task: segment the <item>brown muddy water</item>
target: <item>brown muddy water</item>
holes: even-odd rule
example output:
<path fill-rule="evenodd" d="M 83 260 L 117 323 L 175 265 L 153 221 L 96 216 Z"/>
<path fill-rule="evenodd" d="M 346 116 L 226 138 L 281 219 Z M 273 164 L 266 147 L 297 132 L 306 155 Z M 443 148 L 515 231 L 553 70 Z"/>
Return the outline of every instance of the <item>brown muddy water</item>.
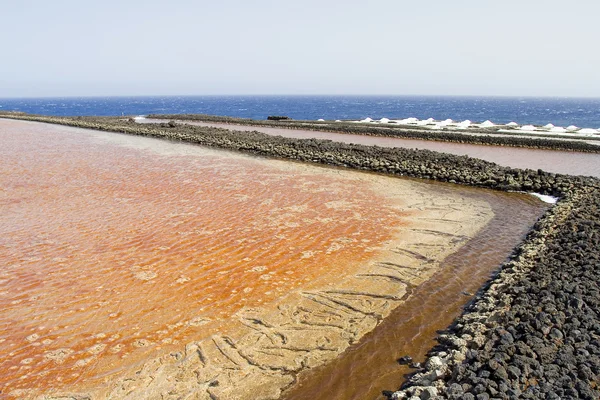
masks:
<path fill-rule="evenodd" d="M 293 138 L 314 138 L 331 140 L 339 142 L 387 147 L 398 147 L 430 150 L 458 155 L 466 155 L 496 163 L 503 166 L 525 169 L 541 169 L 548 172 L 575 175 L 593 176 L 600 178 L 600 155 L 595 153 L 570 152 L 562 151 L 519 148 L 513 147 L 491 146 L 442 142 L 348 134 L 305 130 L 241 125 L 206 122 L 180 121 L 185 123 L 203 126 L 211 126 L 243 131 L 257 131 L 272 135 L 278 135 Z M 164 122 L 164 120 L 143 119 L 138 122 Z"/>
<path fill-rule="evenodd" d="M 179 143 L 21 121 L 0 121 L 0 331 L 0 396 L 29 397 L 49 389 L 78 390 L 105 384 L 153 357 L 178 350 L 187 343 L 226 328 L 227 321 L 241 309 L 275 303 L 292 291 L 338 280 L 357 265 L 367 262 L 413 217 L 371 182 L 383 178 L 387 184 L 408 180 L 314 166 L 256 158 Z M 531 196 L 417 182 L 442 196 L 456 196 L 489 205 L 494 213 L 492 221 L 447 260 L 433 278 L 416 288 L 411 297 L 370 333 L 334 361 L 300 374 L 299 383 L 283 395 L 292 398 L 375 398 L 384 390 L 395 390 L 406 371 L 395 363 L 396 358 L 407 353 L 420 360 L 432 345 L 436 330 L 446 326 L 470 297 L 462 292 L 474 293 L 515 246 L 546 206 Z"/>

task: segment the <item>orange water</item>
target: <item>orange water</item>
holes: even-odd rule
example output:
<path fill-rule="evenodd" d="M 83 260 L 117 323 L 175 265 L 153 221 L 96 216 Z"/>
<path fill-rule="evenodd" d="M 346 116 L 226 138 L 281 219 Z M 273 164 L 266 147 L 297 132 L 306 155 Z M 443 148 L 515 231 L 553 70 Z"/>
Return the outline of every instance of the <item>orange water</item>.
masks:
<path fill-rule="evenodd" d="M 367 181 L 361 182 L 299 166 L 297 170 L 278 167 L 278 163 L 185 145 L 136 137 L 127 146 L 104 134 L 66 127 L 2 120 L 0 126 L 0 332 L 0 395 L 19 389 L 76 388 L 82 385 L 94 385 L 140 363 L 144 359 L 201 337 L 241 308 L 271 303 L 299 286 L 315 285 L 344 275 L 345 268 L 371 258 L 377 246 L 390 238 L 403 219 L 396 204 L 372 190 Z"/>

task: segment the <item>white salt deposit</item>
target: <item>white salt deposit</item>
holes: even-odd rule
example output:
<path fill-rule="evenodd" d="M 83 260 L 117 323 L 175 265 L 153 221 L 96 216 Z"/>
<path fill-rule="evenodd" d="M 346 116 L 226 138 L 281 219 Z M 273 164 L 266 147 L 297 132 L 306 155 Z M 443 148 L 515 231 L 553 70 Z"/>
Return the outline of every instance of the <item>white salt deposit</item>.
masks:
<path fill-rule="evenodd" d="M 410 117 L 412 118 L 407 118 L 394 121 L 398 124 L 407 125 L 412 124 L 416 124 L 419 120 L 416 118 Z"/>
<path fill-rule="evenodd" d="M 566 132 L 566 129 L 562 127 L 554 127 L 550 129 L 550 132 L 557 133 L 562 133 Z"/>
<path fill-rule="evenodd" d="M 141 120 L 146 119 L 145 115 L 139 115 L 135 117 L 134 116 L 134 120 Z"/>
<path fill-rule="evenodd" d="M 532 195 L 538 198 L 544 202 L 547 203 L 551 204 L 555 204 L 558 200 L 558 198 L 553 196 L 545 195 L 537 193 L 529 193 Z"/>
<path fill-rule="evenodd" d="M 317 121 L 322 122 L 326 121 L 323 119 L 318 119 Z"/>
<path fill-rule="evenodd" d="M 341 122 L 341 120 L 335 120 L 335 122 Z"/>
<path fill-rule="evenodd" d="M 413 117 L 395 120 L 391 120 L 384 117 L 378 120 L 368 117 L 359 121 L 351 121 L 357 123 L 376 123 L 389 124 L 412 125 L 422 126 L 430 128 L 434 130 L 442 130 L 446 127 L 451 126 L 455 126 L 459 129 L 465 129 L 473 126 L 483 128 L 502 126 L 495 124 L 491 121 L 487 120 L 479 124 L 474 124 L 469 120 L 465 120 L 460 122 L 456 122 L 451 119 L 446 119 L 442 121 L 436 121 L 433 117 L 423 120 Z M 575 125 L 571 125 L 565 128 L 549 123 L 540 128 L 530 124 L 520 126 L 517 122 L 512 121 L 503 126 L 519 129 L 524 132 L 538 132 L 542 133 L 545 131 L 552 133 L 575 133 L 583 135 L 600 135 L 600 128 L 596 129 L 587 128 L 581 129 Z M 142 115 L 135 117 L 136 120 L 144 119 L 146 117 Z M 335 122 L 343 122 L 340 120 L 335 120 Z M 324 121 L 324 119 L 320 119 L 317 121 Z"/>

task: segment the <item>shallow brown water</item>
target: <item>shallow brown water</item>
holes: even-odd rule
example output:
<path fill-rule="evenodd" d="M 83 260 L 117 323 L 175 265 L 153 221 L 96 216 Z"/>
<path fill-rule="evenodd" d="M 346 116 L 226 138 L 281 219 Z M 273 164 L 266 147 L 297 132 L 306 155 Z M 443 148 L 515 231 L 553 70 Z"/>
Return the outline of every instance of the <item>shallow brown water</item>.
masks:
<path fill-rule="evenodd" d="M 257 131 L 272 135 L 278 135 L 293 138 L 314 138 L 331 140 L 340 142 L 388 147 L 397 147 L 423 149 L 459 155 L 465 155 L 493 162 L 503 166 L 518 168 L 540 169 L 550 172 L 565 174 L 600 177 L 600 155 L 593 153 L 571 152 L 496 146 L 490 146 L 406 139 L 325 132 L 306 130 L 214 123 L 183 121 L 187 123 L 203 126 L 212 126 L 243 131 Z M 153 122 L 165 122 L 158 120 L 146 120 Z"/>
<path fill-rule="evenodd" d="M 408 301 L 400 306 L 373 331 L 331 363 L 305 372 L 299 376 L 298 383 L 285 393 L 282 400 L 341 400 L 386 399 L 382 391 L 396 391 L 403 381 L 405 375 L 414 371 L 397 363 L 397 359 L 408 354 L 416 361 L 424 363 L 427 352 L 436 344 L 437 331 L 445 329 L 461 312 L 464 306 L 507 257 L 547 207 L 539 202 L 524 195 L 507 195 L 503 196 L 485 191 L 469 189 L 464 194 L 485 198 L 493 206 L 495 217 L 482 232 L 445 260 L 440 271 L 426 283 L 418 287 Z"/>
<path fill-rule="evenodd" d="M 220 327 L 222 322 L 242 308 L 267 304 L 298 288 L 338 279 L 346 270 L 371 258 L 379 245 L 393 237 L 395 227 L 407 223 L 397 204 L 371 187 L 367 173 L 360 179 L 349 179 L 336 170 L 268 161 L 184 144 L 98 132 L 19 121 L 0 121 L 0 258 L 3 262 L 0 277 L 0 394 L 16 389 L 39 388 L 69 388 L 98 384 L 156 354 L 165 353 Z M 446 326 L 467 298 L 460 291 L 474 291 L 509 252 L 543 206 L 530 196 L 459 188 L 466 195 L 489 202 L 498 216 L 476 240 L 467 244 L 443 272 L 419 289 L 406 307 L 401 307 L 371 334 L 329 366 L 316 369 L 303 376 L 295 398 L 311 398 L 328 384 L 331 398 L 364 398 L 395 387 L 400 371 L 394 360 L 405 352 L 417 356 L 432 346 L 433 330 Z M 458 191 L 454 185 L 434 185 L 441 191 Z M 368 393 L 357 390 L 366 384 Z"/>

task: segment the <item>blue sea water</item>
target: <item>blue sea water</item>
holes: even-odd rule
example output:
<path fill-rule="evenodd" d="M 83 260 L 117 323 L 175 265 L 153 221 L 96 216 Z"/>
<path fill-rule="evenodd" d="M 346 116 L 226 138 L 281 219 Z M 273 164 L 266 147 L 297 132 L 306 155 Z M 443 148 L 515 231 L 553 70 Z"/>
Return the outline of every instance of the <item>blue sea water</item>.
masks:
<path fill-rule="evenodd" d="M 506 123 L 514 121 L 520 124 L 544 125 L 550 123 L 559 126 L 575 125 L 582 128 L 600 128 L 600 98 L 584 98 L 477 97 L 427 96 L 163 96 L 159 97 L 112 97 L 24 98 L 0 99 L 0 110 L 7 111 L 11 110 L 39 114 L 62 116 L 95 115 L 145 115 L 153 113 L 196 113 L 258 119 L 264 119 L 270 115 L 283 115 L 302 120 L 314 120 L 322 118 L 328 120 L 363 119 L 367 117 L 378 119 L 385 117 L 391 119 L 414 117 L 421 119 L 432 118 L 439 120 L 447 119 L 460 120 L 468 119 L 474 122 L 489 120 L 495 123 Z"/>

